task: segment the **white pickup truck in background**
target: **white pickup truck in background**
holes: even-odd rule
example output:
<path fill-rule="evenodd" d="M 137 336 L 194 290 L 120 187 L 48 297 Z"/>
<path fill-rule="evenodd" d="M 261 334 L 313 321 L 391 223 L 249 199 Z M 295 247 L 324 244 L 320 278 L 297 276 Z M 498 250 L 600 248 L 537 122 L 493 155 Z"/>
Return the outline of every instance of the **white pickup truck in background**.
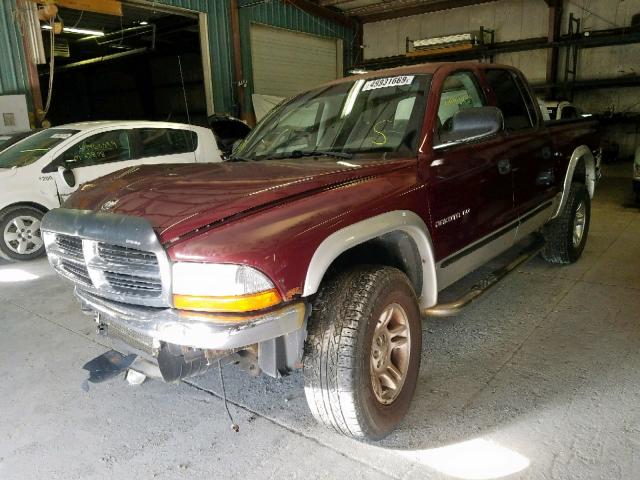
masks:
<path fill-rule="evenodd" d="M 211 129 L 175 123 L 144 121 L 104 121 L 68 124 L 35 132 L 0 152 L 0 254 L 13 260 L 28 260 L 45 253 L 40 232 L 40 220 L 46 211 L 60 206 L 62 202 L 82 184 L 121 169 L 143 164 L 211 162 L 221 162 L 222 156 Z"/>
<path fill-rule="evenodd" d="M 568 101 L 560 100 L 545 100 L 539 99 L 539 103 L 545 121 L 546 120 L 565 120 L 591 116 L 590 114 L 586 114 L 582 112 L 575 106 Z"/>

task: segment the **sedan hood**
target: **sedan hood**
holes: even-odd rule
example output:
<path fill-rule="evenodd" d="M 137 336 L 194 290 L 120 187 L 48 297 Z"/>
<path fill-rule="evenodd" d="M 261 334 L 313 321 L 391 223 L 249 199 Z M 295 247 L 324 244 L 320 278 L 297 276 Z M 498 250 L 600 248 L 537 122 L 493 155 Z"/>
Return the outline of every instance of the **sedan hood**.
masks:
<path fill-rule="evenodd" d="M 163 243 L 174 241 L 186 234 L 203 227 L 223 222 L 284 201 L 365 177 L 373 176 L 411 164 L 415 164 L 415 160 L 393 160 L 361 163 L 352 160 L 340 162 L 335 159 L 324 158 L 316 160 L 307 159 L 303 160 L 247 162 L 231 162 L 212 164 L 166 165 L 140 166 L 121 171 L 84 185 L 67 202 L 64 207 L 108 212 L 143 217 L 150 221 Z"/>

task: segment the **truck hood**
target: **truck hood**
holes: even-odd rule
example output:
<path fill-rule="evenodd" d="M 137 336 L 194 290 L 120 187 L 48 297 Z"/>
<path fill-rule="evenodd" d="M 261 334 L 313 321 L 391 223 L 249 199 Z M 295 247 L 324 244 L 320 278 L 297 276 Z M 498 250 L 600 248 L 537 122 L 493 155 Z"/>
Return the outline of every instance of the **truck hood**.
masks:
<path fill-rule="evenodd" d="M 163 165 L 140 166 L 117 172 L 90 183 L 85 184 L 65 203 L 64 207 L 107 212 L 143 217 L 150 221 L 163 243 L 174 241 L 184 235 L 204 227 L 225 222 L 260 209 L 276 205 L 285 201 L 367 177 L 375 176 L 410 165 L 415 165 L 415 160 L 391 160 L 361 163 L 351 160 L 342 162 L 331 158 L 277 161 L 273 160 L 257 162 L 230 162 L 213 164 Z"/>

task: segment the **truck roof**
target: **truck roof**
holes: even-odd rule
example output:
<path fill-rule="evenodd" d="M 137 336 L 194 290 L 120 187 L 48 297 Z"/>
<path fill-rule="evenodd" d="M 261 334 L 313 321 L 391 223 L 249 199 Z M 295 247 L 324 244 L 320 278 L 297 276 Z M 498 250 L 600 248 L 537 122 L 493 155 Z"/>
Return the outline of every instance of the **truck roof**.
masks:
<path fill-rule="evenodd" d="M 375 70 L 369 71 L 365 73 L 341 78 L 329 83 L 331 84 L 362 79 L 375 78 L 383 76 L 409 75 L 414 74 L 433 74 L 442 67 L 449 67 L 454 65 L 461 68 L 478 69 L 497 69 L 495 68 L 514 70 L 514 67 L 501 64 L 483 64 L 475 62 L 435 62 L 433 63 L 427 63 L 396 67 L 387 69 Z"/>

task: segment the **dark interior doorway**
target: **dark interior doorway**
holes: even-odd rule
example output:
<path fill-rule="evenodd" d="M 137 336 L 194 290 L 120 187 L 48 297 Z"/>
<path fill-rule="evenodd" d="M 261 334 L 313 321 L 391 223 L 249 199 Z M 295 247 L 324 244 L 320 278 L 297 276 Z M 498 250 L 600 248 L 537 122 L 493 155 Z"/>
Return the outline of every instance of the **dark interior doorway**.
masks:
<path fill-rule="evenodd" d="M 61 8 L 58 14 L 64 25 L 64 30 L 54 38 L 54 51 L 55 65 L 51 107 L 47 116 L 52 125 L 81 121 L 102 120 L 127 120 L 140 119 L 169 121 L 207 125 L 207 112 L 198 17 L 197 13 L 168 11 L 128 4 L 124 4 L 122 17 Z M 39 72 L 43 99 L 47 98 L 49 78 L 49 65 L 42 65 Z M 43 37 L 48 61 L 50 49 L 50 33 L 44 24 Z"/>

